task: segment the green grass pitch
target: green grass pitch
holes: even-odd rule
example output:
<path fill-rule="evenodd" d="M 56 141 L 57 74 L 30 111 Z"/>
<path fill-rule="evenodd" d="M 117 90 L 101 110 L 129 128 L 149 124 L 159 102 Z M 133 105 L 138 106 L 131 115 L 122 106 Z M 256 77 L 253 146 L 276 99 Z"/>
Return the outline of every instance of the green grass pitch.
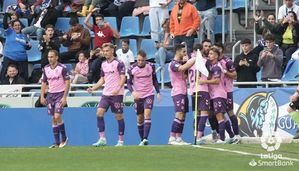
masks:
<path fill-rule="evenodd" d="M 68 171 L 88 171 L 107 170 L 112 171 L 123 170 L 160 171 L 158 170 L 173 171 L 190 171 L 194 170 L 207 171 L 218 171 L 234 170 L 238 171 L 251 170 L 261 170 L 265 171 L 269 170 L 292 170 L 297 171 L 299 167 L 299 162 L 294 161 L 294 166 L 280 167 L 256 167 L 249 166 L 249 162 L 253 160 L 257 161 L 262 158 L 255 156 L 250 156 L 234 153 L 224 151 L 220 152 L 213 149 L 205 149 L 188 146 L 148 146 L 142 147 L 134 146 L 114 147 L 110 146 L 106 147 L 84 147 L 68 146 L 62 149 L 49 149 L 45 147 L 29 148 L 0 148 L 0 171 L 12 171 L 16 170 L 25 171 L 30 171 L 34 170 L 41 171 L 53 171 L 57 170 Z M 258 154 L 261 153 L 268 153 L 258 144 L 240 144 L 236 145 L 206 145 L 206 147 L 220 148 Z M 280 154 L 284 157 L 299 159 L 299 144 L 282 144 L 279 149 L 273 153 Z"/>

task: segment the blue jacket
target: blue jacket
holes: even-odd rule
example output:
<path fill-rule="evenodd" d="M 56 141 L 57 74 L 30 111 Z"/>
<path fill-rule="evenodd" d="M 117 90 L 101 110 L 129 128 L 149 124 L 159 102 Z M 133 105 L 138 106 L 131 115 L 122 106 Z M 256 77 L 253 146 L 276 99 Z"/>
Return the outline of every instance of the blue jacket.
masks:
<path fill-rule="evenodd" d="M 23 34 L 22 33 L 18 34 L 12 29 L 14 28 L 8 28 L 6 31 L 6 41 L 5 43 L 3 55 L 8 58 L 15 61 L 27 61 L 27 57 L 26 50 L 30 49 L 31 47 L 28 46 L 26 42 L 29 42 L 29 39 Z"/>

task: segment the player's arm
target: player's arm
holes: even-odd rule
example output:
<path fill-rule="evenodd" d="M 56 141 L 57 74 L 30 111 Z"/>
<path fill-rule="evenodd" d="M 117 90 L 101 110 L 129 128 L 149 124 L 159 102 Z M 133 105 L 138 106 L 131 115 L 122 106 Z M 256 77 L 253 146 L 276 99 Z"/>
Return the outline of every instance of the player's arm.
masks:
<path fill-rule="evenodd" d="M 45 71 L 43 68 L 43 72 L 41 80 L 42 80 L 41 89 L 41 93 L 40 97 L 41 95 L 40 100 L 41 104 L 46 105 L 46 101 L 45 96 L 47 84 L 47 77 L 45 73 Z"/>
<path fill-rule="evenodd" d="M 105 82 L 104 77 L 101 77 L 96 84 L 95 84 L 91 87 L 90 87 L 86 90 L 90 93 L 93 91 L 98 90 Z"/>
<path fill-rule="evenodd" d="M 117 90 L 112 94 L 118 94 L 118 93 L 124 85 L 126 81 L 125 68 L 125 66 L 123 62 L 121 62 L 119 63 L 117 68 L 120 75 L 120 81 L 118 86 L 118 90 Z"/>
<path fill-rule="evenodd" d="M 201 80 L 200 79 L 199 84 L 219 84 L 220 82 L 220 78 L 212 78 L 214 79 L 206 80 Z"/>
<path fill-rule="evenodd" d="M 153 69 L 152 78 L 153 76 L 153 84 L 157 93 L 157 98 L 160 103 L 161 99 L 161 96 L 159 84 L 157 78 L 155 65 L 152 65 Z"/>
<path fill-rule="evenodd" d="M 131 71 L 131 67 L 130 67 L 127 72 L 128 72 L 129 78 L 127 82 L 127 86 L 129 91 L 132 93 L 134 91 L 133 86 L 133 76 Z"/>
<path fill-rule="evenodd" d="M 185 71 L 192 67 L 195 63 L 195 59 L 197 58 L 192 58 L 190 59 L 184 64 L 178 67 L 178 71 Z"/>
<path fill-rule="evenodd" d="M 225 72 L 224 70 L 224 74 L 230 78 L 233 79 L 237 79 L 237 75 L 236 71 L 230 72 L 231 71 L 227 71 Z"/>

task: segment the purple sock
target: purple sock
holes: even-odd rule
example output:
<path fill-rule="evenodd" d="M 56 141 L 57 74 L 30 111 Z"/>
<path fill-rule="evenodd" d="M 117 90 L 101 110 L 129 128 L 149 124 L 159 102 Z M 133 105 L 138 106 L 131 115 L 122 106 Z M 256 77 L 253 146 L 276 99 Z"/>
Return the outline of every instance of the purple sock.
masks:
<path fill-rule="evenodd" d="M 196 125 L 198 126 L 200 120 L 200 116 L 197 116 L 197 121 Z M 194 128 L 194 124 L 195 120 L 193 118 L 193 130 Z M 198 129 L 198 128 L 197 127 L 197 129 Z"/>
<path fill-rule="evenodd" d="M 120 119 L 122 120 L 118 120 L 119 131 L 119 135 L 124 135 L 125 126 L 124 119 Z"/>
<path fill-rule="evenodd" d="M 230 119 L 232 123 L 232 127 L 235 135 L 239 135 L 239 130 L 238 123 L 236 115 L 232 115 L 231 117 L 230 115 Z"/>
<path fill-rule="evenodd" d="M 218 123 L 215 115 L 213 114 L 211 115 L 209 115 L 209 122 L 212 130 L 216 130 L 216 131 L 219 135 L 219 132 Z"/>
<path fill-rule="evenodd" d="M 140 137 L 141 140 L 143 140 L 144 130 L 144 123 L 139 124 L 138 122 L 137 127 L 138 125 L 138 130 Z"/>
<path fill-rule="evenodd" d="M 146 139 L 148 139 L 148 137 L 151 127 L 151 119 L 145 119 L 144 128 L 144 134 L 143 138 Z"/>
<path fill-rule="evenodd" d="M 206 121 L 208 118 L 208 116 L 202 116 L 201 115 L 200 120 L 198 124 L 198 136 L 197 134 L 198 137 L 196 138 L 201 138 L 203 136 L 203 132 L 205 127 Z"/>
<path fill-rule="evenodd" d="M 53 125 L 53 128 L 52 126 L 55 141 L 55 144 L 58 145 L 60 144 L 60 140 L 59 127 L 58 125 Z"/>
<path fill-rule="evenodd" d="M 65 125 L 66 124 L 62 123 L 58 125 L 59 127 L 59 129 L 63 143 L 66 139 L 66 136 Z"/>
<path fill-rule="evenodd" d="M 218 125 L 219 123 L 219 130 L 220 138 L 223 142 L 225 139 L 225 124 L 224 120 L 220 120 L 222 121 L 219 121 Z"/>
<path fill-rule="evenodd" d="M 105 130 L 105 126 L 104 117 L 97 117 L 97 122 L 98 132 L 104 132 Z"/>
<path fill-rule="evenodd" d="M 180 123 L 181 123 L 179 119 L 175 118 L 173 122 L 171 132 L 174 133 L 178 133 L 178 132 L 180 128 Z"/>
<path fill-rule="evenodd" d="M 230 138 L 233 138 L 234 137 L 234 133 L 232 131 L 230 122 L 228 121 L 229 120 L 225 121 L 225 129 L 228 133 Z"/>

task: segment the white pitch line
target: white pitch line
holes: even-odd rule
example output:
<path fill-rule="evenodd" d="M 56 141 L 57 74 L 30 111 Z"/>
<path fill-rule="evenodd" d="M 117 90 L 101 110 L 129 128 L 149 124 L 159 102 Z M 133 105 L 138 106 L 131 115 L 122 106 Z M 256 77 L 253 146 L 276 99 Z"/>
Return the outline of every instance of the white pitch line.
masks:
<path fill-rule="evenodd" d="M 222 151 L 233 153 L 241 154 L 242 155 L 253 156 L 260 157 L 261 155 L 262 154 L 258 154 L 246 152 L 234 150 L 221 148 L 212 147 L 208 147 L 197 145 L 192 145 L 193 147 L 205 149 L 209 149 L 213 150 Z M 289 160 L 299 162 L 299 159 L 296 158 L 282 157 L 278 159 L 285 160 Z"/>

